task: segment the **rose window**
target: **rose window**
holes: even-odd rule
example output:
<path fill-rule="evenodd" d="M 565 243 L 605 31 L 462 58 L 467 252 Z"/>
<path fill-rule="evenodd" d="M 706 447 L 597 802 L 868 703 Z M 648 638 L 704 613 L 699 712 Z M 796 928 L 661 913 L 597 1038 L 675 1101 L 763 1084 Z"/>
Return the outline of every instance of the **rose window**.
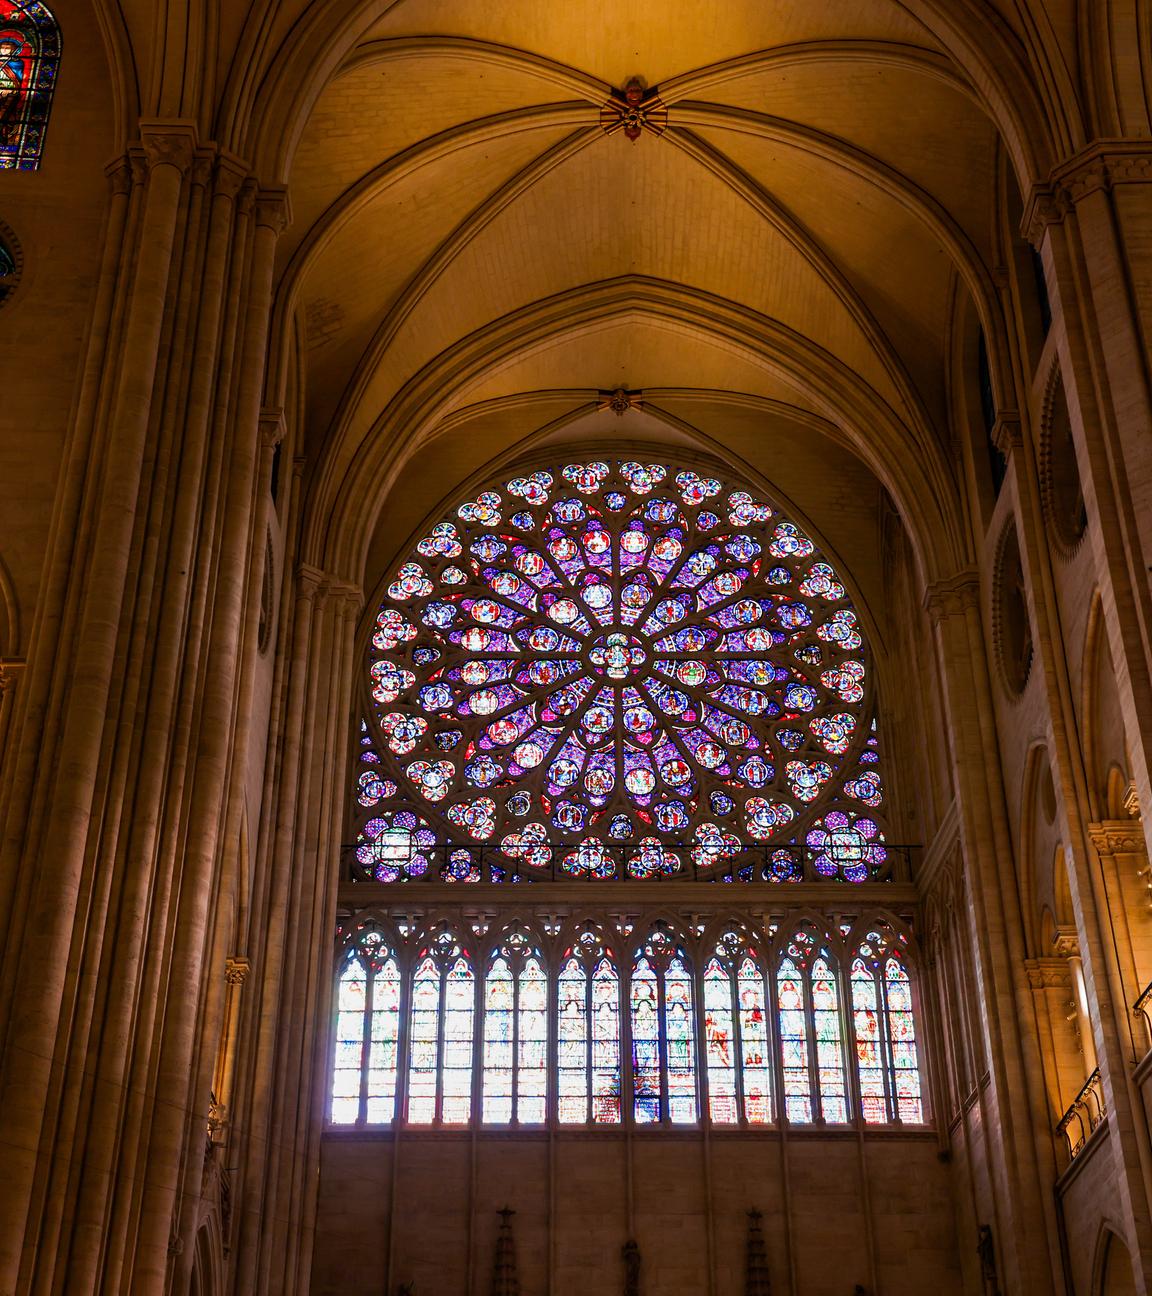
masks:
<path fill-rule="evenodd" d="M 768 861 L 764 877 L 793 881 L 805 849 L 818 875 L 858 880 L 876 875 L 886 856 L 876 814 L 883 798 L 874 728 L 868 718 L 868 656 L 844 583 L 799 527 L 755 495 L 693 470 L 629 461 L 593 461 L 533 472 L 479 493 L 429 529 L 390 580 L 374 629 L 358 784 L 360 864 L 380 880 L 419 875 L 436 865 L 457 878 L 475 876 L 476 846 L 491 848 L 520 875 L 546 868 L 606 877 L 623 864 L 631 877 L 709 869 L 754 847 Z"/>

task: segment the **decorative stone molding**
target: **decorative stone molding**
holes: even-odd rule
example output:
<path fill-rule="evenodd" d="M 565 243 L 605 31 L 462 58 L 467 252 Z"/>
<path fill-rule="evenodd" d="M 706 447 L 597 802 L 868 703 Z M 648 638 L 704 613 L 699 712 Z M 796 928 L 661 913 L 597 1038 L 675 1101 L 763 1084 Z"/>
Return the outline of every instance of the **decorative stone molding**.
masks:
<path fill-rule="evenodd" d="M 1057 989 L 1071 991 L 1072 985 L 1072 978 L 1066 957 L 1025 959 L 1024 966 L 1031 989 Z"/>
<path fill-rule="evenodd" d="M 1118 820 L 1088 823 L 1087 828 L 1089 838 L 1098 855 L 1132 854 L 1142 856 L 1146 855 L 1146 843 L 1140 822 L 1136 820 Z"/>
<path fill-rule="evenodd" d="M 1120 184 L 1152 183 L 1152 151 L 1147 140 L 1114 140 L 1097 140 L 1052 171 L 1047 182 L 1034 185 L 1028 197 L 1021 225 L 1022 234 L 1034 245 L 1039 246 L 1048 225 L 1062 223 L 1080 201 L 1091 194 L 1108 190 Z"/>
<path fill-rule="evenodd" d="M 193 122 L 173 120 L 141 121 L 140 132 L 144 157 L 150 171 L 160 166 L 173 166 L 183 175 L 190 171 L 197 149 L 197 129 Z"/>
<path fill-rule="evenodd" d="M 251 967 L 249 959 L 241 954 L 227 957 L 225 967 L 225 981 L 231 985 L 241 985 L 245 982 Z"/>
<path fill-rule="evenodd" d="M 967 611 L 979 607 L 980 595 L 979 575 L 975 568 L 965 568 L 952 577 L 930 584 L 925 591 L 924 606 L 935 624 L 948 617 L 964 615 Z"/>

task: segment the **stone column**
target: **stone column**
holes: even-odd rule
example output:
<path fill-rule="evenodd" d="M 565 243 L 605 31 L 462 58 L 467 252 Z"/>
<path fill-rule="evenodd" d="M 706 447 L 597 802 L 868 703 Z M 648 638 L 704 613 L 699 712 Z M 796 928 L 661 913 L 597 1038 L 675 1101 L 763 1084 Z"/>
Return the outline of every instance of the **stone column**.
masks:
<path fill-rule="evenodd" d="M 980 1092 L 993 1199 L 978 1206 L 993 1221 L 1001 1245 L 1008 1291 L 1015 1296 L 1033 1296 L 1062 1290 L 1062 1270 L 1057 1225 L 1050 1192 L 1055 1166 L 1047 1097 L 1043 1089 L 1041 1053 L 1032 1016 L 1031 994 L 1024 967 L 1023 939 L 1010 836 L 1007 827 L 984 640 L 979 615 L 979 584 L 974 573 L 966 572 L 930 588 L 927 600 L 936 639 L 958 807 L 961 845 L 972 910 L 971 927 L 975 935 L 976 992 L 989 1062 L 990 1084 Z"/>

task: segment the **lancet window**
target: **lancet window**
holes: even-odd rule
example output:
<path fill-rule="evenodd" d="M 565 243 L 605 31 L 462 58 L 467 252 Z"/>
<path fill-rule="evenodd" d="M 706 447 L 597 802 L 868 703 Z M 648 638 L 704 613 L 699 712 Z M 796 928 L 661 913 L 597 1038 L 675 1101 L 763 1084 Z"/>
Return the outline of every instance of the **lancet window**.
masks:
<path fill-rule="evenodd" d="M 34 170 L 40 166 L 47 123 L 59 68 L 61 45 L 59 28 L 50 10 L 39 0 L 0 0 L 0 169 Z"/>
<path fill-rule="evenodd" d="M 703 977 L 704 1022 L 710 1118 L 714 1124 L 736 1124 L 741 1116 L 750 1125 L 768 1124 L 772 1119 L 771 1055 L 769 1049 L 765 974 L 754 949 L 734 930 L 723 935 L 705 967 Z"/>
<path fill-rule="evenodd" d="M 399 1111 L 408 1125 L 572 1126 L 595 1125 L 756 1127 L 830 1125 L 923 1124 L 925 1116 L 906 939 L 884 918 L 858 924 L 850 938 L 837 923 L 822 930 L 811 921 L 777 930 L 736 923 L 699 936 L 659 919 L 639 938 L 627 928 L 616 931 L 627 959 L 621 967 L 605 926 L 592 922 L 541 940 L 516 923 L 484 936 L 485 944 L 470 950 L 447 926 L 390 939 L 371 926 L 350 943 L 337 964 L 329 1117 L 333 1126 L 390 1124 Z"/>
<path fill-rule="evenodd" d="M 413 1124 L 465 1124 L 471 1119 L 475 993 L 475 977 L 469 953 L 451 932 L 441 932 L 418 952 L 412 984 L 407 1109 L 408 1120 Z"/>
<path fill-rule="evenodd" d="M 394 954 L 379 933 L 368 931 L 346 955 L 338 977 L 335 1051 L 330 1115 L 334 1124 L 380 1124 L 393 1120 L 397 1085 L 401 974 Z"/>
<path fill-rule="evenodd" d="M 585 930 L 563 955 L 558 978 L 558 1098 L 557 1117 L 562 1124 L 617 1124 L 621 1121 L 620 980 L 609 950 L 595 931 Z"/>
<path fill-rule="evenodd" d="M 864 1120 L 871 1123 L 899 1122 L 917 1124 L 924 1118 L 911 985 L 898 944 L 889 934 L 874 929 L 860 942 L 852 962 L 851 981 L 852 1007 L 858 1062 L 861 1107 Z"/>
<path fill-rule="evenodd" d="M 676 1125 L 696 1122 L 697 1104 L 693 978 L 685 952 L 663 931 L 657 929 L 638 950 L 633 966 L 631 981 L 632 1070 L 635 1122 L 644 1124 L 666 1121 Z"/>
<path fill-rule="evenodd" d="M 787 943 L 777 968 L 777 1007 L 782 1064 L 785 1112 L 791 1123 L 819 1122 L 837 1124 L 848 1121 L 848 1111 L 839 980 L 834 961 L 812 932 L 801 928 Z"/>
<path fill-rule="evenodd" d="M 541 1124 L 545 1121 L 548 1086 L 547 1048 L 548 1042 L 548 982 L 539 954 L 522 933 L 514 930 L 493 954 L 485 977 L 483 1033 L 483 1120 L 487 1123 Z"/>

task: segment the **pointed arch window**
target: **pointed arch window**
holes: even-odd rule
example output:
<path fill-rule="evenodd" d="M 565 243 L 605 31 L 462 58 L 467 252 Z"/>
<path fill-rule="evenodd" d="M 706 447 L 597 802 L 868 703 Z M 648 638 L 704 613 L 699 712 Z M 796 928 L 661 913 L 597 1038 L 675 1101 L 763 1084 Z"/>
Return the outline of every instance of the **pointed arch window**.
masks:
<path fill-rule="evenodd" d="M 407 1119 L 414 1124 L 467 1124 L 471 1114 L 475 993 L 475 978 L 469 954 L 452 933 L 446 932 L 438 934 L 418 951 L 412 987 L 407 1107 Z"/>
<path fill-rule="evenodd" d="M 853 959 L 851 981 L 853 1018 L 863 1119 L 869 1123 L 897 1122 L 915 1124 L 923 1123 L 923 1102 L 909 977 L 896 942 L 885 933 L 871 930 L 859 945 Z"/>
<path fill-rule="evenodd" d="M 484 1018 L 482 1120 L 492 1124 L 542 1124 L 546 1118 L 548 1021 L 548 981 L 539 952 L 522 933 L 513 930 L 492 955 L 484 981 Z"/>
<path fill-rule="evenodd" d="M 693 979 L 690 964 L 682 948 L 675 944 L 667 933 L 657 929 L 638 950 L 633 966 L 630 1002 L 631 1008 L 634 1114 L 637 1123 L 691 1124 L 698 1119 L 696 1083 Z"/>
<path fill-rule="evenodd" d="M 585 931 L 563 956 L 558 979 L 558 1090 L 557 1113 L 560 1123 L 618 1124 L 621 1120 L 620 1011 L 620 979 L 610 953 L 595 931 Z"/>
<path fill-rule="evenodd" d="M 40 164 L 46 129 L 60 61 L 61 43 L 59 28 L 50 10 L 39 0 L 0 0 L 0 169 L 36 170 Z"/>
<path fill-rule="evenodd" d="M 837 970 L 828 950 L 817 945 L 810 933 L 801 930 L 787 943 L 777 970 L 776 986 L 785 1114 L 792 1123 L 822 1122 L 840 1124 L 848 1121 L 843 1029 Z"/>
<path fill-rule="evenodd" d="M 705 1053 L 708 1081 L 708 1104 L 711 1121 L 718 1124 L 768 1124 L 772 1119 L 772 1092 L 764 975 L 754 952 L 737 932 L 727 932 L 721 939 L 703 971 Z"/>
<path fill-rule="evenodd" d="M 333 1066 L 330 1117 L 334 1124 L 386 1124 L 394 1118 L 397 1087 L 401 976 L 396 956 L 380 933 L 369 931 L 347 953 L 338 977 L 336 1042 Z"/>

